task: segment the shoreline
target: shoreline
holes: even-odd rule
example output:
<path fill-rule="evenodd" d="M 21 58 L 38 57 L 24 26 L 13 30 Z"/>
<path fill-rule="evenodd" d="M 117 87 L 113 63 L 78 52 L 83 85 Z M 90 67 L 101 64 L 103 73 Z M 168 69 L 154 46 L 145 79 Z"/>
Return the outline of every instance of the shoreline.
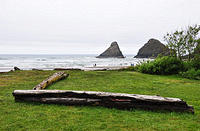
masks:
<path fill-rule="evenodd" d="M 90 71 L 94 71 L 109 70 L 117 70 L 127 68 L 131 66 L 92 66 L 94 67 L 90 66 L 92 67 L 86 67 L 80 68 L 70 67 L 62 68 L 64 67 L 60 68 L 59 67 L 57 68 L 27 68 L 29 69 L 25 68 L 20 68 L 20 70 L 25 70 L 23 71 L 32 70 L 36 70 L 45 71 L 60 70 L 75 70 Z M 0 66 L 0 73 L 4 73 L 12 71 L 14 71 L 14 68 L 10 68 L 2 69 Z"/>

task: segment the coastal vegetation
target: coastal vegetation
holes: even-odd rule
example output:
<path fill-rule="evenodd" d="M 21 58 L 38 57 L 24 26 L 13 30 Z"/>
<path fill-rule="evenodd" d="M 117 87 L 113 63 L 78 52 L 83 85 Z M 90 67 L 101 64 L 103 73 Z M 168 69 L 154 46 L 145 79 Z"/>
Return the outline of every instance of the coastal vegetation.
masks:
<path fill-rule="evenodd" d="M 48 87 L 47 89 L 73 90 L 92 91 L 98 91 L 135 94 L 156 95 L 167 97 L 181 98 L 189 104 L 194 106 L 195 114 L 171 112 L 156 112 L 141 110 L 135 110 L 129 111 L 104 108 L 105 107 L 81 106 L 75 106 L 53 105 L 23 102 L 15 102 L 12 94 L 13 90 L 27 90 L 32 88 L 46 78 L 57 71 L 14 71 L 16 72 L 1 73 L 0 75 L 0 130 L 55 130 L 88 130 L 86 131 L 95 130 L 198 130 L 200 127 L 200 98 L 199 94 L 200 90 L 199 85 L 200 85 L 200 81 L 196 80 L 191 80 L 175 75 L 170 75 L 166 76 L 162 75 L 154 75 L 146 74 L 130 71 L 64 71 L 71 75 L 66 79 L 58 82 Z"/>
<path fill-rule="evenodd" d="M 139 64 L 135 67 L 134 68 L 135 71 L 138 71 L 142 73 L 152 74 L 167 75 L 174 74 L 178 74 L 183 77 L 191 79 L 200 79 L 200 39 L 198 35 L 200 30 L 200 25 L 195 25 L 193 26 L 189 26 L 184 30 L 178 30 L 172 33 L 167 33 L 167 34 L 164 38 L 167 42 L 167 46 L 170 50 L 170 55 L 168 56 L 162 56 L 162 54 L 158 56 L 155 60 L 151 61 L 147 61 L 143 63 Z"/>
<path fill-rule="evenodd" d="M 195 25 L 193 26 L 189 26 L 185 29 L 177 30 L 175 32 L 169 33 L 168 32 L 166 36 L 164 36 L 164 40 L 167 41 L 167 45 L 171 52 L 170 52 L 171 54 L 169 55 L 177 57 L 180 59 L 182 59 L 186 54 L 188 57 L 189 62 L 194 54 L 195 49 L 199 46 L 200 39 L 198 35 L 200 30 L 200 25 Z"/>
<path fill-rule="evenodd" d="M 148 61 L 143 63 L 137 67 L 136 67 L 139 72 L 151 74 L 164 75 L 177 74 L 178 72 L 183 70 L 184 69 L 184 65 L 183 62 L 175 57 L 163 56 L 165 57 L 159 57 L 156 59 L 152 61 Z"/>

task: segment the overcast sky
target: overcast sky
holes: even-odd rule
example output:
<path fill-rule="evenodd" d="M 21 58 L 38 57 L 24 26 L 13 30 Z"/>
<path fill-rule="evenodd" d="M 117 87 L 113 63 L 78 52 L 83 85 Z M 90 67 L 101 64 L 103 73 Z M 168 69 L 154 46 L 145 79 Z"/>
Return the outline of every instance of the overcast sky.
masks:
<path fill-rule="evenodd" d="M 124 54 L 136 54 L 139 48 L 145 44 L 150 38 L 155 38 L 163 42 L 163 36 L 168 32 L 194 24 L 200 24 L 200 0 L 0 0 L 0 54 L 97 54 L 102 53 L 105 49 L 109 47 L 112 41 L 117 41 L 121 49 Z"/>

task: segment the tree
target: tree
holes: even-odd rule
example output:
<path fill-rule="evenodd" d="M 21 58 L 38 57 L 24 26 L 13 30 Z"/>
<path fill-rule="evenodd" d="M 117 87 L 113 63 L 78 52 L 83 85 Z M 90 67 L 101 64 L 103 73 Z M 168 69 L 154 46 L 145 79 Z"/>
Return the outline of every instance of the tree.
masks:
<path fill-rule="evenodd" d="M 196 48 L 194 49 L 194 53 L 198 55 L 200 55 L 200 38 L 196 40 L 197 44 Z"/>
<path fill-rule="evenodd" d="M 182 59 L 182 56 L 187 52 L 185 51 L 184 34 L 183 36 L 184 32 L 183 30 L 179 31 L 178 30 L 174 32 L 170 34 L 171 33 L 167 33 L 167 34 L 168 35 L 164 36 L 164 40 L 167 41 L 167 46 L 170 50 L 170 54 L 171 56 L 175 56 L 179 58 L 180 59 Z"/>
<path fill-rule="evenodd" d="M 174 52 L 174 56 L 178 57 L 181 60 L 184 55 L 188 54 L 188 59 L 190 62 L 192 55 L 193 55 L 195 50 L 199 49 L 199 47 L 196 47 L 200 45 L 200 38 L 198 38 L 198 36 L 200 29 L 200 25 L 196 25 L 192 26 L 188 26 L 185 31 L 183 29 L 179 31 L 178 30 L 170 34 L 171 33 L 167 33 L 167 34 L 168 35 L 164 36 L 164 40 L 167 41 L 167 45 L 171 52 L 171 56 L 173 51 Z"/>
<path fill-rule="evenodd" d="M 200 25 L 195 25 L 193 26 L 188 26 L 186 31 L 185 32 L 184 40 L 185 42 L 185 48 L 188 53 L 188 60 L 190 61 L 192 54 L 193 52 L 194 54 L 194 51 L 198 44 L 199 40 L 197 37 L 198 37 L 198 34 L 200 30 Z"/>

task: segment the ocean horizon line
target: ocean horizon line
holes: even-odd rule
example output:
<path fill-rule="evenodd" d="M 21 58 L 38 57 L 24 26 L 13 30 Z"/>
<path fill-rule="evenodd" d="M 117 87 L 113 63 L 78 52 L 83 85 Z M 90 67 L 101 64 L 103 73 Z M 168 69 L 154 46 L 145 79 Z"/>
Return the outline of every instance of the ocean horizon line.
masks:
<path fill-rule="evenodd" d="M 48 53 L 50 54 L 0 54 L 1 55 L 88 55 L 93 56 L 97 56 L 100 54 L 52 54 Z M 137 54 L 123 54 L 126 56 L 134 56 Z"/>

